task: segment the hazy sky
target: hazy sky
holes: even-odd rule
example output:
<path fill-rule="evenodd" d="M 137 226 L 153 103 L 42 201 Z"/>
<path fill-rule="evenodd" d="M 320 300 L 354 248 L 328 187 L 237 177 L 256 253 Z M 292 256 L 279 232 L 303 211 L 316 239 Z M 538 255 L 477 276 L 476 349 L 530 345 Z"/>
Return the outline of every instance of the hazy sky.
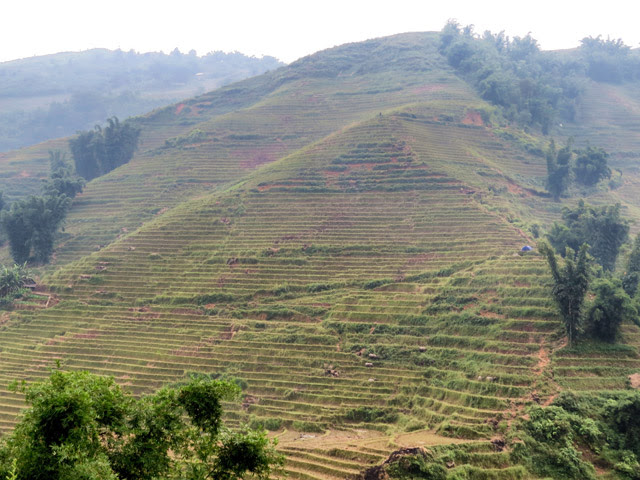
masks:
<path fill-rule="evenodd" d="M 497 32 L 503 30 L 510 36 L 532 34 L 544 49 L 572 48 L 585 36 L 610 35 L 635 48 L 640 45 L 640 30 L 637 26 L 640 8 L 637 0 L 483 0 L 390 0 L 386 1 L 368 0 L 173 0 L 5 0 L 2 7 L 0 21 L 0 61 L 64 51 L 75 51 L 98 47 L 140 51 L 170 51 L 177 47 L 185 53 L 193 49 L 200 55 L 216 50 L 237 51 L 253 56 L 271 55 L 288 62 L 322 49 L 349 42 L 409 31 L 439 31 L 449 18 L 455 18 L 462 24 L 474 24 L 478 33 L 488 29 Z"/>

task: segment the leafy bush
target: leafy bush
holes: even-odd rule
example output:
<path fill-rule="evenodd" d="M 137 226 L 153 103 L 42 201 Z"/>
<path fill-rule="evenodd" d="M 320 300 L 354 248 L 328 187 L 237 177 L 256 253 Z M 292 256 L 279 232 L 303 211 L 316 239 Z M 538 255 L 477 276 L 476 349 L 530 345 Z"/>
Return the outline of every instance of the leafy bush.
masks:
<path fill-rule="evenodd" d="M 124 393 L 112 378 L 101 377 L 85 372 L 71 372 L 53 371 L 48 380 L 23 388 L 29 408 L 8 440 L 0 446 L 0 475 L 3 479 L 15 471 L 19 480 L 80 478 L 90 480 L 176 478 L 239 478 L 247 473 L 266 478 L 275 466 L 282 465 L 282 457 L 274 451 L 274 445 L 262 431 L 244 430 L 233 433 L 222 425 L 222 402 L 236 398 L 240 388 L 228 382 L 193 380 L 179 388 L 163 388 L 153 395 L 136 399 Z"/>

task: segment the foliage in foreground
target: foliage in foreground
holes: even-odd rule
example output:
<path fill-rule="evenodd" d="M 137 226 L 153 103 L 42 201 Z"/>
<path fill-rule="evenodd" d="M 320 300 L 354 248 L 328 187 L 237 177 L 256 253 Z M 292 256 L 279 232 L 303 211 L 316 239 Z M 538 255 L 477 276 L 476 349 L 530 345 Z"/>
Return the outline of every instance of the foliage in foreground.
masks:
<path fill-rule="evenodd" d="M 569 391 L 560 394 L 552 406 L 545 408 L 535 406 L 529 413 L 529 418 L 520 423 L 518 433 L 519 441 L 514 444 L 511 457 L 513 461 L 523 464 L 532 472 L 546 477 L 584 480 L 596 478 L 593 464 L 616 471 L 619 478 L 640 480 L 640 392 L 634 391 L 597 396 L 588 394 L 578 395 Z"/>
<path fill-rule="evenodd" d="M 154 479 L 227 480 L 243 478 L 248 475 L 261 479 L 268 478 L 273 469 L 283 462 L 264 432 L 246 429 L 234 433 L 223 426 L 222 419 L 222 401 L 236 398 L 241 390 L 234 383 L 195 379 L 180 387 L 160 389 L 156 394 L 136 399 L 122 391 L 112 378 L 96 376 L 87 372 L 64 372 L 56 369 L 47 380 L 22 388 L 29 406 L 14 432 L 0 444 L 0 479 L 13 475 L 20 480 L 84 479 L 88 480 L 127 479 L 133 480 Z"/>
<path fill-rule="evenodd" d="M 612 478 L 640 480 L 640 391 L 630 391 L 596 395 L 591 393 L 577 394 L 570 392 L 562 392 L 550 407 L 533 406 L 514 424 L 515 428 L 508 433 L 503 444 L 498 450 L 510 453 L 502 461 L 503 468 L 493 475 L 485 469 L 481 456 L 476 456 L 464 445 L 451 445 L 434 447 L 432 451 L 420 449 L 408 455 L 392 455 L 381 468 L 392 478 L 402 479 L 453 480 L 484 478 L 539 478 L 593 480 L 597 479 L 595 466 L 613 472 Z M 490 461 L 486 465 L 489 469 L 494 466 Z"/>

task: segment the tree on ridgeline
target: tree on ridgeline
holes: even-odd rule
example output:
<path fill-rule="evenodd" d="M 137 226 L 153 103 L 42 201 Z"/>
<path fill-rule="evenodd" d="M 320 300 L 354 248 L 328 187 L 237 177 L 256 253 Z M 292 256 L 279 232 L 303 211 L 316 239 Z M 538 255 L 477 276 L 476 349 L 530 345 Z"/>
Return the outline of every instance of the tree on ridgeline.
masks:
<path fill-rule="evenodd" d="M 538 249 L 546 258 L 552 274 L 553 282 L 552 293 L 562 315 L 570 347 L 575 344 L 582 325 L 583 320 L 585 297 L 588 290 L 591 277 L 591 261 L 588 253 L 589 247 L 585 244 L 581 245 L 577 253 L 567 246 L 563 267 L 559 266 L 555 253 L 551 247 L 545 242 L 541 242 Z"/>
<path fill-rule="evenodd" d="M 577 104 L 583 89 L 579 78 L 584 67 L 576 62 L 568 62 L 545 55 L 541 52 L 537 41 L 530 35 L 510 38 L 502 32 L 495 34 L 486 30 L 483 35 L 475 35 L 472 25 L 462 28 L 455 20 L 450 20 L 441 31 L 439 51 L 456 71 L 477 90 L 481 97 L 499 107 L 503 117 L 518 124 L 539 127 L 543 134 L 548 134 L 557 120 L 573 121 Z"/>
<path fill-rule="evenodd" d="M 104 129 L 98 125 L 92 130 L 80 132 L 77 137 L 70 139 L 69 145 L 74 161 L 77 173 L 88 181 L 105 174 L 129 161 L 133 156 L 138 144 L 140 129 L 127 122 L 121 123 L 116 116 L 107 120 L 107 125 Z"/>
<path fill-rule="evenodd" d="M 586 73 L 592 80 L 610 83 L 621 83 L 626 80 L 636 80 L 640 74 L 640 63 L 637 56 L 631 55 L 631 48 L 625 44 L 621 39 L 603 39 L 601 36 L 595 37 L 586 37 L 581 40 L 580 52 L 586 64 Z"/>
<path fill-rule="evenodd" d="M 124 392 L 111 377 L 96 376 L 85 371 L 65 372 L 55 369 L 48 379 L 26 387 L 14 385 L 14 389 L 22 391 L 29 406 L 13 432 L 4 437 L 0 446 L 0 478 L 6 478 L 12 471 L 17 480 L 153 480 L 157 479 L 232 480 L 247 478 L 266 480 L 283 463 L 283 457 L 274 450 L 275 442 L 268 439 L 264 431 L 242 428 L 238 431 L 230 431 L 222 422 L 222 402 L 237 399 L 241 390 L 236 384 L 223 381 L 192 379 L 185 385 L 173 388 L 165 387 L 153 394 L 136 398 Z"/>

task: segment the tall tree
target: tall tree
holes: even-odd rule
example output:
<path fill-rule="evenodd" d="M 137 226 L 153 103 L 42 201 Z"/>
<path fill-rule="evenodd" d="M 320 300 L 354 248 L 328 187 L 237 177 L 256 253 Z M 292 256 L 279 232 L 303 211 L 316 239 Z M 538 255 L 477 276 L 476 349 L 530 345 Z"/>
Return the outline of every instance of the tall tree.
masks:
<path fill-rule="evenodd" d="M 71 202 L 64 194 L 60 196 L 46 196 L 42 197 L 32 196 L 25 200 L 14 202 L 9 211 L 3 211 L 0 217 L 0 222 L 9 240 L 10 251 L 16 263 L 22 264 L 32 259 L 39 262 L 46 263 L 52 254 L 55 235 L 66 214 Z"/>
<path fill-rule="evenodd" d="M 590 246 L 590 253 L 604 269 L 610 271 L 614 270 L 620 247 L 628 239 L 629 226 L 628 222 L 620 216 L 620 204 L 598 207 L 590 206 L 581 199 L 575 209 L 564 208 L 562 216 L 564 224 L 554 223 L 548 237 L 551 244 L 559 253 L 563 254 L 568 246 L 575 251 L 585 242 Z"/>
<path fill-rule="evenodd" d="M 553 139 L 550 143 L 546 153 L 547 169 L 548 176 L 547 179 L 547 189 L 556 201 L 565 193 L 569 185 L 570 162 L 572 155 L 571 146 L 572 140 L 570 139 L 566 146 L 557 151 Z"/>
<path fill-rule="evenodd" d="M 65 195 L 69 198 L 74 198 L 77 194 L 81 193 L 85 183 L 84 179 L 75 174 L 73 167 L 67 162 L 65 153 L 63 154 L 59 151 L 49 151 L 50 159 L 50 167 L 51 171 L 49 180 L 47 180 L 43 188 L 46 195 L 55 196 Z"/>
<path fill-rule="evenodd" d="M 93 130 L 81 132 L 69 142 L 77 173 L 87 180 L 103 175 L 128 162 L 132 157 L 137 147 L 140 132 L 139 128 L 135 127 L 129 122 L 121 123 L 116 116 L 107 120 L 107 125 L 104 129 L 97 125 Z"/>
<path fill-rule="evenodd" d="M 634 243 L 627 262 L 626 271 L 623 277 L 623 287 L 625 291 L 629 296 L 634 297 L 638 290 L 638 286 L 640 282 L 640 234 L 638 234 L 635 239 Z"/>
<path fill-rule="evenodd" d="M 611 177 L 611 170 L 608 165 L 607 160 L 609 156 L 602 148 L 588 147 L 588 148 L 577 152 L 577 156 L 573 170 L 575 175 L 576 181 L 587 186 L 595 185 L 601 180 Z"/>
<path fill-rule="evenodd" d="M 582 324 L 584 303 L 591 276 L 591 267 L 588 252 L 589 247 L 584 243 L 577 253 L 567 247 L 563 267 L 560 267 L 553 249 L 546 242 L 542 242 L 538 245 L 540 251 L 546 258 L 551 271 L 554 283 L 552 293 L 561 313 L 564 322 L 570 347 L 575 344 Z"/>
<path fill-rule="evenodd" d="M 593 337 L 597 339 L 609 342 L 614 342 L 618 335 L 621 324 L 625 321 L 635 321 L 637 316 L 637 312 L 630 298 L 623 289 L 620 279 L 616 278 L 601 278 L 593 282 L 593 290 L 595 297 L 589 309 L 588 316 L 590 332 Z"/>

